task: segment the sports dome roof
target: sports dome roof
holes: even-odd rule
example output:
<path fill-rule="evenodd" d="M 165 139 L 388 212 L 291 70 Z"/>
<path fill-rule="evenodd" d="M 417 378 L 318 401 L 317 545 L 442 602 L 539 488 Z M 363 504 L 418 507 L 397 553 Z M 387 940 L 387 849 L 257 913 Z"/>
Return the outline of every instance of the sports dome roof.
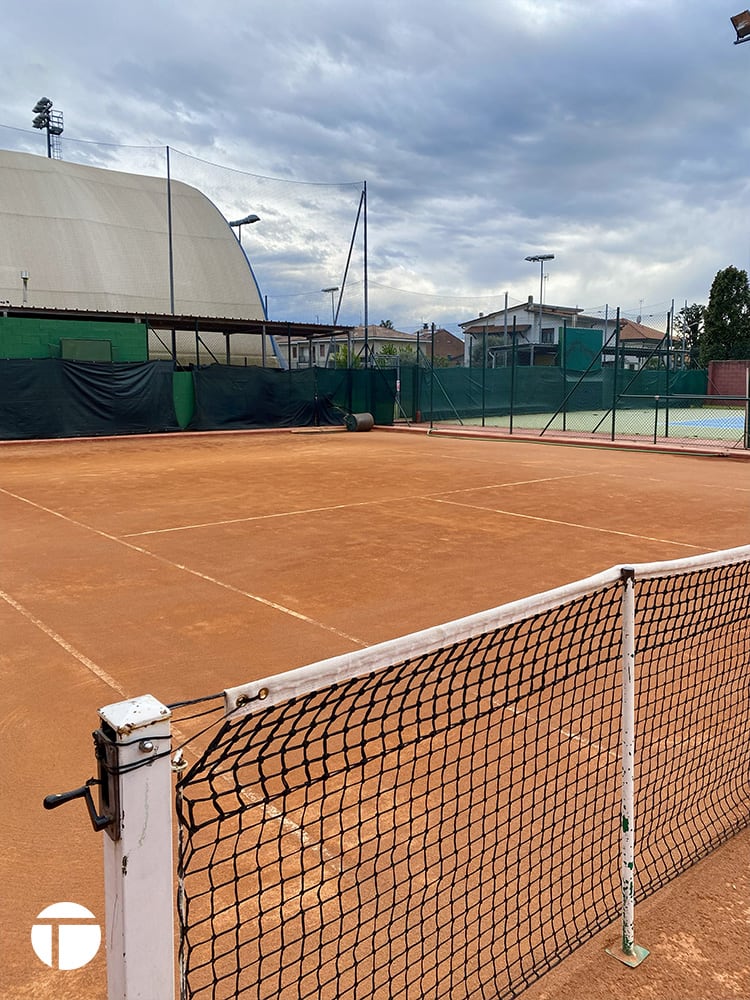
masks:
<path fill-rule="evenodd" d="M 29 306 L 141 313 L 171 313 L 167 180 L 109 170 L 23 153 L 0 151 L 0 299 L 14 306 L 24 305 L 22 272 L 28 272 L 27 301 Z M 172 235 L 175 314 L 263 320 L 263 304 L 250 266 L 227 221 L 207 197 L 187 184 L 171 181 Z"/>

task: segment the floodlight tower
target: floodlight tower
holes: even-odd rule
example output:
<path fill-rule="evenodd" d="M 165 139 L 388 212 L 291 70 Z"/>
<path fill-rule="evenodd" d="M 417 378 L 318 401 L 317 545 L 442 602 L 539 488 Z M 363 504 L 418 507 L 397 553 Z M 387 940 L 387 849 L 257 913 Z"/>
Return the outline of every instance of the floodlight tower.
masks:
<path fill-rule="evenodd" d="M 45 129 L 47 134 L 47 154 L 48 158 L 62 159 L 61 146 L 59 138 L 63 131 L 63 113 L 58 110 L 53 110 L 53 103 L 48 97 L 41 97 L 32 110 L 35 116 L 32 122 L 33 126 L 38 129 Z"/>
<path fill-rule="evenodd" d="M 554 259 L 554 254 L 540 254 L 524 257 L 527 262 L 540 262 L 540 289 L 539 312 L 539 344 L 542 340 L 542 325 L 543 303 L 544 271 L 544 263 L 545 261 Z"/>
<path fill-rule="evenodd" d="M 732 24 L 736 32 L 736 39 L 734 44 L 740 44 L 750 40 L 750 10 L 746 10 L 730 18 Z"/>

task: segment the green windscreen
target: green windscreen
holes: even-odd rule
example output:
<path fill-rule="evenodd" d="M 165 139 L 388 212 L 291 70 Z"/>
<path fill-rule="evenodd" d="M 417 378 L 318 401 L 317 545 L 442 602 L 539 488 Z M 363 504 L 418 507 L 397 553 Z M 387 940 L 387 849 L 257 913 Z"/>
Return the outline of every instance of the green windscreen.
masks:
<path fill-rule="evenodd" d="M 112 362 L 112 344 L 110 340 L 96 339 L 60 339 L 61 357 L 66 360 L 93 361 Z"/>
<path fill-rule="evenodd" d="M 603 344 L 603 330 L 575 328 L 567 327 L 564 338 L 560 330 L 560 339 L 564 341 L 565 363 L 564 367 L 573 371 L 601 371 L 601 352 Z"/>

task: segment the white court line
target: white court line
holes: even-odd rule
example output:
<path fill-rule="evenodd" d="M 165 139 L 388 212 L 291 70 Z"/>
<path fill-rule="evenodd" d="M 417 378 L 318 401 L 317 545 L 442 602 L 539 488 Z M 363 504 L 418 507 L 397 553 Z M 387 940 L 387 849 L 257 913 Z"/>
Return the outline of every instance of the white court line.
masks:
<path fill-rule="evenodd" d="M 110 687 L 124 699 L 128 698 L 126 690 L 106 671 L 78 650 L 70 643 L 34 615 L 10 595 L 0 589 L 0 598 L 81 664 L 98 679 Z M 263 810 L 273 820 L 279 823 L 282 832 L 285 830 L 298 837 L 303 847 L 319 849 L 324 865 L 335 865 L 333 874 L 340 874 L 340 864 L 326 849 L 323 843 L 317 843 L 300 825 L 269 803 L 264 803 Z M 191 738 L 186 741 L 178 726 L 171 724 L 172 740 L 182 744 L 183 751 L 188 750 L 194 758 L 199 759 L 199 755 L 191 745 Z M 262 799 L 246 787 L 240 790 L 240 796 L 255 804 L 260 803 Z M 217 725 L 222 724 L 224 720 L 217 720 Z M 326 876 L 330 877 L 331 872 L 326 872 Z"/>
<path fill-rule="evenodd" d="M 191 530 L 279 518 L 314 514 L 360 507 L 409 502 L 462 493 L 484 490 L 499 489 L 593 476 L 599 473 L 582 473 L 549 477 L 513 482 L 466 487 L 458 489 L 438 491 L 434 493 L 409 495 L 325 506 L 316 508 L 300 509 L 199 523 L 123 534 L 122 539 Z"/>
<path fill-rule="evenodd" d="M 36 617 L 27 609 L 7 593 L 0 589 L 0 598 L 13 608 L 47 636 L 60 646 L 64 651 L 76 659 L 88 670 L 100 680 L 109 686 L 124 698 L 128 697 L 126 691 L 113 677 L 69 643 L 49 626 Z"/>
<path fill-rule="evenodd" d="M 128 698 L 127 692 L 112 676 L 86 656 L 7 593 L 0 589 L 0 598 L 85 667 L 88 671 L 115 691 L 124 699 Z M 298 837 L 302 846 L 310 848 L 317 847 L 325 865 L 335 864 L 334 874 L 340 873 L 340 866 L 321 843 L 317 844 L 304 829 L 268 802 L 262 806 L 271 819 L 278 822 L 282 831 L 285 830 Z M 192 756 L 199 760 L 199 755 L 190 744 L 190 740 L 186 743 L 178 726 L 171 724 L 172 740 L 183 744 L 182 749 L 189 750 Z M 256 804 L 262 800 L 247 788 L 242 788 L 239 795 Z M 217 725 L 223 723 L 222 719 L 217 721 Z"/>
<path fill-rule="evenodd" d="M 243 597 L 343 638 L 364 648 L 369 644 L 363 640 L 287 607 L 260 596 L 238 588 L 226 582 L 202 573 L 185 565 L 166 558 L 109 533 L 95 528 L 5 489 L 0 488 L 1 493 L 28 505 L 131 550 L 137 552 L 166 565 L 177 569 Z"/>
<path fill-rule="evenodd" d="M 469 509 L 473 509 L 550 524 L 575 528 L 582 530 L 614 535 L 690 548 L 699 551 L 704 551 L 704 547 L 688 543 L 617 530 L 618 529 L 605 528 L 531 515 L 456 501 L 433 498 L 432 502 L 457 506 Z"/>

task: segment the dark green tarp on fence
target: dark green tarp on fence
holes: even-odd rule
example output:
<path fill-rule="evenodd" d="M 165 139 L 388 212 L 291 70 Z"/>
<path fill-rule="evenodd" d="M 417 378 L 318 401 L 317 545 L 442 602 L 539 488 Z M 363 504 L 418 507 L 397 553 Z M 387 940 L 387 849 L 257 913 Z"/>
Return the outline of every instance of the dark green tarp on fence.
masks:
<path fill-rule="evenodd" d="M 396 374 L 373 369 L 357 370 L 312 368 L 288 371 L 250 367 L 213 365 L 194 370 L 195 410 L 190 428 L 200 430 L 338 425 L 343 424 L 346 413 L 371 412 L 377 424 L 392 424 Z"/>
<path fill-rule="evenodd" d="M 172 395 L 172 363 L 167 361 L 136 363 L 99 363 L 41 359 L 31 360 L 0 360 L 0 438 L 17 439 L 95 436 L 178 430 Z"/>

